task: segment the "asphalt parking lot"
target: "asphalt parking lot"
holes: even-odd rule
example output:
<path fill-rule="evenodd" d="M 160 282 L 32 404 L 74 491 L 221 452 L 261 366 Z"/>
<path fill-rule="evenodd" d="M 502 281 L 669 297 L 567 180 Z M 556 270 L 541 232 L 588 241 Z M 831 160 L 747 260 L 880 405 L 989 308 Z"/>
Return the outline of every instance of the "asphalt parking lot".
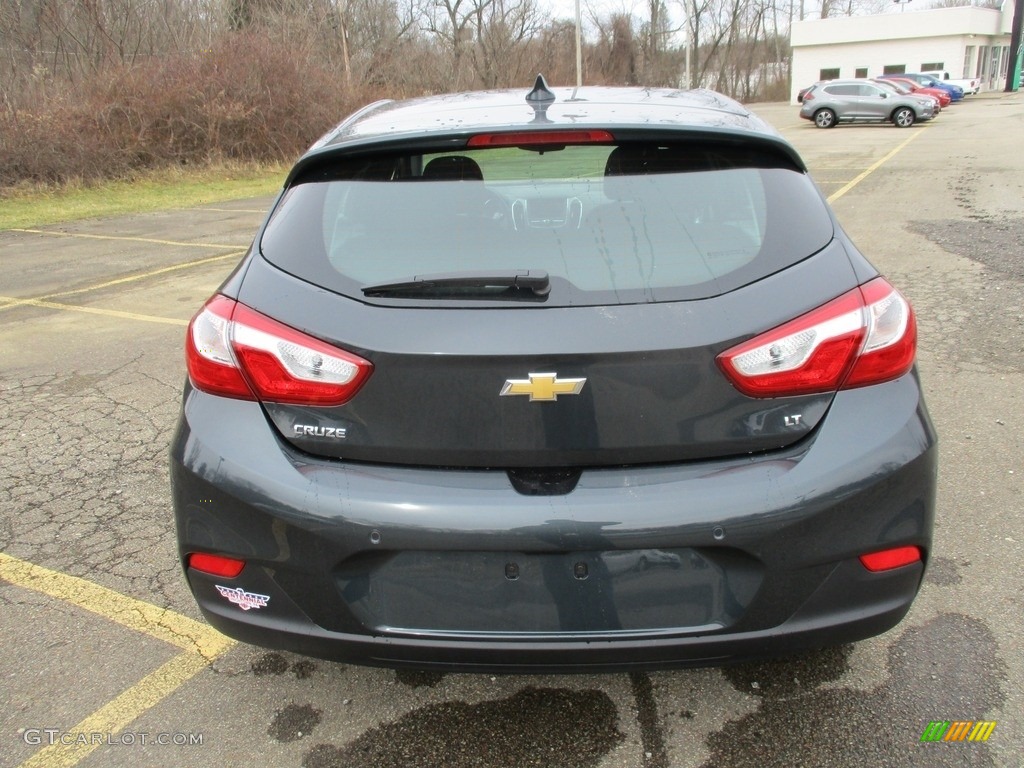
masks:
<path fill-rule="evenodd" d="M 788 105 L 755 105 L 800 151 L 855 242 L 913 302 L 920 323 L 919 366 L 940 440 L 940 487 L 934 556 L 922 592 L 905 622 L 879 638 L 777 662 L 648 674 L 533 677 L 407 673 L 342 665 L 233 643 L 206 626 L 198 615 L 176 560 L 166 458 L 184 376 L 182 341 L 187 320 L 237 263 L 270 201 L 260 199 L 131 217 L 0 233 L 0 623 L 0 766 L 190 766 L 555 768 L 817 766 L 1024 766 L 1024 576 L 1020 566 L 1024 552 L 1024 158 L 1024 94 L 991 94 L 951 107 L 933 122 L 901 131 L 881 124 L 817 130 Z M 987 742 L 922 742 L 931 721 L 995 722 Z"/>

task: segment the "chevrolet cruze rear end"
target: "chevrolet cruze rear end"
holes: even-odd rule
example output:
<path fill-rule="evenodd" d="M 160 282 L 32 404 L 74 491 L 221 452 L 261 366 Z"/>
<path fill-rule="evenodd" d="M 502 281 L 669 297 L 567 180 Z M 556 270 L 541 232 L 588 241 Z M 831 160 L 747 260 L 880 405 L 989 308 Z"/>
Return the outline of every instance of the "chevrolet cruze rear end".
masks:
<path fill-rule="evenodd" d="M 207 620 L 226 634 L 259 645 L 364 664 L 471 670 L 555 671 L 651 668 L 714 663 L 854 640 L 883 632 L 902 619 L 918 590 L 931 547 L 936 467 L 935 438 L 913 364 L 917 331 L 911 306 L 847 240 L 792 147 L 739 104 L 707 91 L 589 88 L 551 92 L 540 81 L 533 91 L 463 94 L 371 106 L 339 125 L 297 163 L 244 261 L 194 318 L 185 338 L 189 377 L 170 464 L 180 552 L 189 584 Z"/>

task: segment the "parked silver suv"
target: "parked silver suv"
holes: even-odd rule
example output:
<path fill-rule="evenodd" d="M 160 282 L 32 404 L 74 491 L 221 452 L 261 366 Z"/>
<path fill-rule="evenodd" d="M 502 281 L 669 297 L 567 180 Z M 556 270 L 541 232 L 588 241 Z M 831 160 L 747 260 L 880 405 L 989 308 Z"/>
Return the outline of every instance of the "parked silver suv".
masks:
<path fill-rule="evenodd" d="M 935 114 L 933 101 L 912 95 L 898 95 L 868 80 L 831 80 L 817 83 L 805 93 L 799 116 L 812 121 L 820 128 L 830 128 L 839 122 L 890 122 L 898 127 L 907 128 L 916 122 L 931 119 Z"/>

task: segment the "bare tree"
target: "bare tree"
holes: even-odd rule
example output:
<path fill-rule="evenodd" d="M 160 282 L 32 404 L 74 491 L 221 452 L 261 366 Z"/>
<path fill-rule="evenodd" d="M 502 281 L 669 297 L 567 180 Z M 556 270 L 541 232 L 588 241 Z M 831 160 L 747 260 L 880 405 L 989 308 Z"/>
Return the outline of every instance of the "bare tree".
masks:
<path fill-rule="evenodd" d="M 491 5 L 494 0 L 430 0 L 425 15 L 425 30 L 435 36 L 449 56 L 450 66 L 450 81 L 454 90 L 464 86 L 466 77 L 465 68 L 465 54 L 473 42 L 474 21 Z"/>
<path fill-rule="evenodd" d="M 428 49 L 420 38 L 419 28 L 424 10 L 421 0 L 344 0 L 344 12 L 340 17 L 342 21 L 340 33 L 345 46 L 345 69 L 347 82 L 351 85 L 355 81 L 378 86 L 403 83 L 423 82 L 424 68 L 428 71 L 434 68 L 433 63 L 427 66 L 413 66 L 414 61 L 421 60 Z"/>
<path fill-rule="evenodd" d="M 509 78 L 509 84 L 513 86 L 528 85 L 533 82 L 532 78 L 538 73 L 542 73 L 551 85 L 568 85 L 575 82 L 575 27 L 572 21 L 564 19 L 557 19 L 549 21 L 538 29 L 532 39 L 523 44 L 522 62 L 519 73 Z M 584 71 L 591 65 L 590 58 L 586 54 L 594 49 L 584 47 Z"/>
<path fill-rule="evenodd" d="M 533 39 L 540 29 L 540 17 L 535 0 L 492 0 L 485 5 L 479 4 L 473 18 L 473 30 L 475 34 L 475 44 L 471 49 L 471 60 L 480 85 L 488 89 L 525 81 L 526 66 L 529 50 L 527 43 Z"/>
<path fill-rule="evenodd" d="M 194 46 L 203 29 L 215 15 L 207 4 L 214 0 L 58 0 L 3 0 L 0 4 L 0 43 L 10 70 L 7 83 L 27 81 L 28 73 L 42 73 L 72 82 L 110 66 L 130 66 L 142 58 L 156 56 Z"/>
<path fill-rule="evenodd" d="M 640 78 L 639 70 L 641 51 L 634 19 L 632 15 L 618 11 L 605 18 L 593 18 L 599 34 L 596 62 L 603 80 L 616 84 L 626 85 L 638 83 Z"/>
<path fill-rule="evenodd" d="M 685 26 L 691 58 L 691 80 L 694 85 L 709 85 L 713 79 L 711 74 L 716 62 L 724 55 L 720 49 L 728 38 L 730 27 L 735 15 L 728 3 L 734 0 L 682 0 L 685 16 Z"/>

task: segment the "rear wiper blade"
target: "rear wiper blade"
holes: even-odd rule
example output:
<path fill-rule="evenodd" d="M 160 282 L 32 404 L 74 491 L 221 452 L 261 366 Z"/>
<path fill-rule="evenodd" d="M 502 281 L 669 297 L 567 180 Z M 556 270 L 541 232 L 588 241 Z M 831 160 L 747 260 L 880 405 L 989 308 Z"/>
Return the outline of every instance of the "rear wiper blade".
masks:
<path fill-rule="evenodd" d="M 517 293 L 528 292 L 537 297 L 546 296 L 550 291 L 550 281 L 548 273 L 542 270 L 496 270 L 492 271 L 473 271 L 422 275 L 397 281 L 366 286 L 362 288 L 363 295 L 370 297 L 403 296 L 407 295 L 424 296 L 441 293 L 446 295 L 471 296 L 486 294 L 486 298 L 501 298 L 506 295 L 513 296 Z M 493 288 L 512 289 L 504 293 L 493 294 Z"/>

